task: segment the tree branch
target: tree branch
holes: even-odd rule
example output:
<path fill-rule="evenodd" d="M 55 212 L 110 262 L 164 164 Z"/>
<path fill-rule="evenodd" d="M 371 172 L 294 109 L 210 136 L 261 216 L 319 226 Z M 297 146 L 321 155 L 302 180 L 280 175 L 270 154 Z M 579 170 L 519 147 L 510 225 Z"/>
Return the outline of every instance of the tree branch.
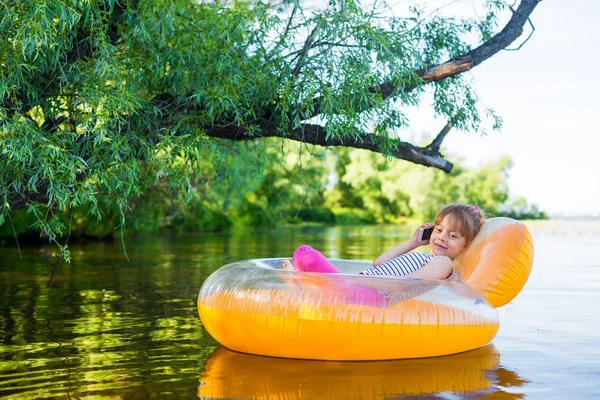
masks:
<path fill-rule="evenodd" d="M 369 88 L 369 92 L 380 93 L 384 100 L 400 92 L 407 93 L 425 84 L 442 80 L 469 70 L 491 57 L 511 44 L 523 33 L 523 28 L 535 8 L 541 0 L 522 0 L 519 6 L 514 12 L 511 18 L 503 29 L 492 38 L 478 47 L 464 54 L 449 60 L 441 64 L 414 71 L 415 75 L 421 79 L 413 79 L 409 76 L 397 83 L 388 81 Z M 316 97 L 314 101 L 313 113 L 305 118 L 309 119 L 323 113 L 323 97 Z"/>
<path fill-rule="evenodd" d="M 320 25 L 316 25 L 311 32 L 307 38 L 302 49 L 301 49 L 299 53 L 297 62 L 291 73 L 292 77 L 298 75 L 303 65 L 309 50 L 313 47 L 314 43 L 313 41 L 317 33 L 319 26 Z"/>
<path fill-rule="evenodd" d="M 531 30 L 527 38 L 516 48 L 512 48 L 512 49 L 507 48 L 504 50 L 511 51 L 517 51 L 521 49 L 529 40 L 533 35 L 534 31 L 535 33 L 535 28 L 530 18 L 529 17 L 527 21 L 528 21 L 531 27 Z M 510 6 L 509 5 L 510 10 L 514 13 L 514 9 Z"/>
<path fill-rule="evenodd" d="M 254 126 L 258 128 L 251 131 L 246 127 L 224 121 L 207 126 L 200 127 L 207 136 L 235 141 L 242 141 L 253 140 L 268 137 L 278 137 L 323 146 L 343 146 L 368 150 L 380 153 L 390 152 L 394 157 L 418 164 L 439 169 L 445 172 L 451 172 L 453 164 L 444 159 L 439 149 L 444 138 L 452 127 L 452 122 L 448 123 L 431 144 L 425 147 L 418 147 L 406 142 L 398 140 L 393 141 L 390 149 L 388 138 L 364 132 L 359 139 L 332 137 L 328 137 L 327 131 L 323 126 L 315 124 L 304 124 L 300 127 L 289 131 L 285 136 L 275 121 L 264 117 L 254 121 Z M 159 107 L 168 118 L 163 119 L 159 122 L 162 126 L 156 126 L 155 133 L 148 133 L 147 140 L 154 143 L 156 134 L 164 127 L 170 126 L 174 120 L 178 120 L 181 114 L 191 113 L 199 111 L 198 106 L 192 104 L 189 100 L 185 102 L 170 94 L 163 94 L 155 97 L 151 102 L 155 106 Z"/>
<path fill-rule="evenodd" d="M 442 129 L 438 134 L 434 140 L 427 146 L 424 148 L 427 149 L 433 152 L 439 152 L 439 150 L 443 141 L 450 130 L 453 126 L 452 122 L 448 122 Z"/>
<path fill-rule="evenodd" d="M 10 191 L 8 196 L 9 202 L 9 208 L 11 213 L 17 210 L 21 209 L 25 207 L 30 203 L 40 203 L 47 202 L 48 198 L 48 192 L 47 194 L 48 184 L 44 184 L 39 187 L 38 188 L 37 192 L 27 191 L 23 193 L 18 192 L 14 191 Z"/>
<path fill-rule="evenodd" d="M 342 146 L 368 150 L 380 153 L 385 153 L 387 148 L 384 137 L 366 133 L 359 139 L 327 137 L 326 129 L 320 125 L 310 124 L 305 124 L 294 130 L 284 138 L 301 142 L 329 147 L 334 146 Z M 453 164 L 444 159 L 438 149 L 422 148 L 399 140 L 394 142 L 390 152 L 394 157 L 425 166 L 432 167 L 448 172 L 452 170 Z M 214 126 L 204 128 L 207 136 L 235 141 L 254 140 L 267 137 L 282 137 L 275 124 L 270 121 L 263 120 L 260 124 L 261 129 L 253 133 L 242 127 L 233 127 L 221 128 Z"/>

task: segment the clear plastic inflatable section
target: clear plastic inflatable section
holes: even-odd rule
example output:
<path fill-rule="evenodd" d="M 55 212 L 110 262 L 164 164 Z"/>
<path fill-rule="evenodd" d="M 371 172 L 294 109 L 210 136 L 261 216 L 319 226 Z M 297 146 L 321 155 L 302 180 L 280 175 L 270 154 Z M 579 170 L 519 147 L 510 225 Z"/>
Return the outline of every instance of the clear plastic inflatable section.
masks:
<path fill-rule="evenodd" d="M 341 260 L 330 260 L 343 273 L 337 274 L 304 273 L 281 270 L 283 259 L 258 259 L 229 264 L 216 271 L 204 283 L 198 297 L 199 314 L 206 329 L 215 339 L 230 349 L 249 353 L 294 358 L 340 360 L 374 360 L 421 357 L 452 354 L 484 346 L 492 340 L 498 329 L 498 316 L 496 311 L 477 290 L 459 281 L 420 280 L 397 277 L 359 276 L 358 271 L 370 266 L 368 262 Z"/>

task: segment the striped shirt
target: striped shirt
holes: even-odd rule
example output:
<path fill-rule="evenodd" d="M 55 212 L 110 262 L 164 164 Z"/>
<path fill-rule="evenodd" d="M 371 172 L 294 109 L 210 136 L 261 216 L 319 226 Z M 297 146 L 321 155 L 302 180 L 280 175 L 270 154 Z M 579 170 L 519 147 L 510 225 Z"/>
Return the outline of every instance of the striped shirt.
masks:
<path fill-rule="evenodd" d="M 390 275 L 403 276 L 416 271 L 431 261 L 436 255 L 417 252 L 408 252 L 384 262 L 378 266 L 374 266 L 360 272 L 363 275 Z"/>

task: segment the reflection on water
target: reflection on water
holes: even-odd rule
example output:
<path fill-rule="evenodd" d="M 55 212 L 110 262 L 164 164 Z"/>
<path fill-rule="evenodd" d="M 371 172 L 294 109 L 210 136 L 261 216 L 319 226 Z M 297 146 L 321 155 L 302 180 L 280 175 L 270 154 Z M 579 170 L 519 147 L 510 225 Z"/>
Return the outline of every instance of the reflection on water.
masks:
<path fill-rule="evenodd" d="M 585 399 L 600 398 L 597 383 L 600 372 L 600 331 L 595 304 L 600 301 L 600 223 L 583 224 L 550 222 L 531 225 L 537 253 L 530 281 L 516 300 L 500 310 L 500 330 L 493 346 L 445 358 L 361 363 L 339 363 L 273 359 L 234 353 L 220 347 L 202 328 L 195 304 L 200 286 L 209 274 L 228 262 L 250 258 L 288 257 L 299 244 L 309 243 L 331 257 L 369 260 L 411 234 L 414 228 L 392 226 L 276 229 L 128 240 L 129 262 L 125 259 L 120 243 L 73 244 L 73 263 L 61 265 L 50 288 L 45 287 L 56 259 L 52 257 L 53 247 L 23 249 L 23 259 L 15 248 L 0 248 L 0 397 L 19 399 L 56 398 L 195 398 L 334 398 L 396 398 L 405 396 L 430 398 L 557 399 L 570 398 Z"/>
<path fill-rule="evenodd" d="M 456 355 L 425 359 L 370 362 L 332 362 L 282 359 L 237 353 L 222 347 L 217 348 L 208 360 L 200 379 L 197 395 L 202 399 L 225 399 L 238 398 L 261 399 L 380 399 L 392 396 L 440 395 L 450 392 L 457 396 L 470 398 L 485 395 L 508 394 L 502 390 L 511 387 L 511 398 L 519 398 L 523 395 L 514 395 L 514 389 L 528 383 L 516 373 L 499 365 L 500 356 L 495 347 L 490 346 Z"/>

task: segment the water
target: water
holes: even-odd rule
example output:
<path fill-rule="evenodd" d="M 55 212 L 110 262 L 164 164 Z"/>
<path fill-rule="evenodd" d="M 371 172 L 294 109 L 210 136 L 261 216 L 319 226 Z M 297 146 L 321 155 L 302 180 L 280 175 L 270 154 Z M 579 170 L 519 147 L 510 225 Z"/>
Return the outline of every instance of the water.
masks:
<path fill-rule="evenodd" d="M 491 347 L 453 356 L 428 359 L 362 363 L 324 362 L 277 359 L 233 353 L 219 346 L 204 330 L 197 315 L 196 300 L 199 287 L 211 272 L 228 262 L 248 258 L 289 256 L 297 245 L 307 242 L 331 257 L 369 260 L 412 233 L 412 227 L 385 226 L 340 228 L 298 228 L 246 231 L 223 234 L 198 234 L 182 237 L 127 239 L 128 263 L 119 242 L 77 244 L 72 246 L 73 263 L 61 265 L 49 289 L 45 287 L 56 259 L 53 246 L 23 249 L 21 259 L 16 248 L 0 248 L 0 397 L 19 399 L 65 398 L 241 398 L 265 399 L 372 398 L 400 398 L 404 396 L 443 399 L 480 398 L 507 399 L 599 398 L 600 372 L 600 222 L 570 221 L 548 221 L 529 224 L 535 242 L 534 270 L 523 292 L 510 304 L 500 309 L 500 330 Z"/>

